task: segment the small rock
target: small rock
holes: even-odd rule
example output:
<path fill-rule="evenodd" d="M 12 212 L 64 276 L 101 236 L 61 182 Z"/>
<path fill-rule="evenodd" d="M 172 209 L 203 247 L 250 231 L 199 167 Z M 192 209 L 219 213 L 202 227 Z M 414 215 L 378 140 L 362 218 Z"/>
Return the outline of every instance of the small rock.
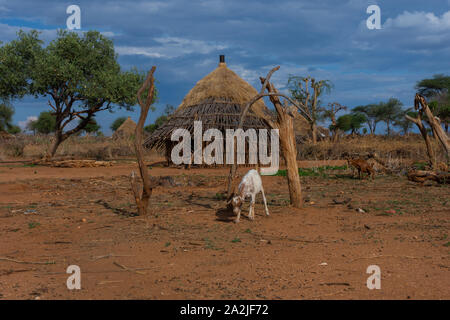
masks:
<path fill-rule="evenodd" d="M 361 208 L 357 208 L 356 211 L 359 213 L 365 213 L 366 211 Z"/>
<path fill-rule="evenodd" d="M 321 263 L 320 262 L 319 266 L 325 266 L 329 265 L 325 262 Z"/>

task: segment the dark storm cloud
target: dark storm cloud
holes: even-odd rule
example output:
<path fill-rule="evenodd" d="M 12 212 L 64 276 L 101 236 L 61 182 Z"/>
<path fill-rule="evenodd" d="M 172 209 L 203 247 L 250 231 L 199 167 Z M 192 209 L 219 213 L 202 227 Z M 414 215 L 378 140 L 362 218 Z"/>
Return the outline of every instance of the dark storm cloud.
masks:
<path fill-rule="evenodd" d="M 36 28 L 43 31 L 42 37 L 48 41 L 54 37 L 57 28 L 65 28 L 66 15 L 65 10 L 69 4 L 78 4 L 82 9 L 82 30 L 96 29 L 113 38 L 121 65 L 126 69 L 136 66 L 141 70 L 147 70 L 154 64 L 158 66 L 157 74 L 160 92 L 159 111 L 167 103 L 177 106 L 193 84 L 217 66 L 218 54 L 226 53 L 228 65 L 254 86 L 258 86 L 258 76 L 264 75 L 273 65 L 282 65 L 273 78 L 282 91 L 290 74 L 309 75 L 332 80 L 336 88 L 325 100 L 336 101 L 352 106 L 384 100 L 392 96 L 398 97 L 406 104 L 410 105 L 416 81 L 437 73 L 448 73 L 450 68 L 450 9 L 448 0 L 439 0 L 431 2 L 398 0 L 394 1 L 368 1 L 358 0 L 336 1 L 238 1 L 233 0 L 185 1 L 74 1 L 10 1 L 0 0 L 0 40 L 7 41 L 13 39 L 18 28 Z M 368 16 L 366 9 L 371 3 L 381 6 L 382 30 L 367 30 L 365 23 Z M 27 113 L 21 108 L 16 120 L 23 120 L 38 113 L 32 109 Z"/>

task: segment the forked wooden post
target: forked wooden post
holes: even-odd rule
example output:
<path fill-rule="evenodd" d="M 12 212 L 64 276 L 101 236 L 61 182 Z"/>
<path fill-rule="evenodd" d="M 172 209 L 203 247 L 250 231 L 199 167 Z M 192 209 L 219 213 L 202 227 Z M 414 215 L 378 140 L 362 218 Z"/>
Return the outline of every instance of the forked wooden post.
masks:
<path fill-rule="evenodd" d="M 267 74 L 266 78 L 261 78 L 262 87 L 260 93 L 250 100 L 241 112 L 240 120 L 238 129 L 242 129 L 243 123 L 249 109 L 255 102 L 264 97 L 268 96 L 275 107 L 277 112 L 277 121 L 266 119 L 267 123 L 273 128 L 279 130 L 281 145 L 281 150 L 287 166 L 288 184 L 290 195 L 291 205 L 297 208 L 302 207 L 303 203 L 302 198 L 300 181 L 296 159 L 296 152 L 294 135 L 292 114 L 285 104 L 284 108 L 278 97 L 282 97 L 291 103 L 308 120 L 312 120 L 306 111 L 289 97 L 277 91 L 274 86 L 270 82 L 270 78 L 274 72 L 280 68 L 279 66 L 274 68 Z M 229 199 L 233 192 L 232 187 L 237 168 L 236 159 L 231 166 L 228 181 L 228 188 L 227 193 Z M 264 93 L 267 88 L 268 93 Z"/>
<path fill-rule="evenodd" d="M 441 144 L 448 157 L 449 155 L 449 142 L 448 138 L 446 134 L 442 128 L 440 123 L 438 119 L 434 116 L 429 107 L 424 97 L 419 94 L 416 94 L 415 99 L 415 109 L 418 110 L 418 114 L 416 118 L 413 118 L 407 115 L 406 114 L 406 119 L 416 124 L 420 131 L 425 142 L 430 163 L 433 169 L 436 170 L 437 166 L 435 154 L 431 143 L 430 138 L 425 127 L 422 122 L 422 118 L 423 114 L 425 114 L 431 127 Z"/>
<path fill-rule="evenodd" d="M 149 72 L 145 81 L 137 93 L 137 97 L 141 110 L 140 116 L 135 131 L 135 150 L 143 185 L 140 193 L 134 170 L 131 175 L 131 184 L 139 215 L 146 216 L 149 202 L 152 192 L 152 187 L 147 168 L 144 162 L 143 139 L 142 140 L 143 129 L 148 113 L 150 107 L 154 100 L 154 79 L 153 75 L 156 68 L 154 65 Z M 142 95 L 147 90 L 145 101 L 142 100 Z"/>

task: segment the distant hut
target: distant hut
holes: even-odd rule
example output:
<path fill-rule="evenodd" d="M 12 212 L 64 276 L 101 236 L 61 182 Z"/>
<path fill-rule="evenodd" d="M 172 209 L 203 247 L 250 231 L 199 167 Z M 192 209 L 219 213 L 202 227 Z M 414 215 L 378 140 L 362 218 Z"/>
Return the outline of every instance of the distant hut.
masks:
<path fill-rule="evenodd" d="M 0 129 L 0 140 L 10 140 L 15 138 L 15 136 L 5 131 L 1 131 Z"/>
<path fill-rule="evenodd" d="M 114 133 L 113 135 L 113 139 L 126 139 L 130 138 L 135 135 L 135 130 L 137 125 L 129 116 L 122 124 Z"/>
<path fill-rule="evenodd" d="M 211 128 L 215 128 L 221 131 L 225 138 L 225 129 L 237 129 L 239 124 L 240 115 L 243 108 L 258 92 L 248 83 L 241 78 L 234 72 L 228 68 L 223 55 L 221 55 L 219 64 L 217 68 L 198 82 L 189 92 L 185 97 L 173 115 L 170 116 L 166 123 L 153 132 L 146 140 L 144 144 L 146 148 L 153 148 L 166 151 L 166 157 L 170 157 L 171 149 L 174 144 L 171 140 L 171 136 L 173 131 L 179 128 L 188 129 L 193 136 L 194 121 L 202 121 L 203 132 Z M 243 124 L 243 131 L 250 128 L 259 129 L 271 129 L 265 120 L 270 118 L 270 112 L 261 98 L 260 100 L 252 105 Z"/>

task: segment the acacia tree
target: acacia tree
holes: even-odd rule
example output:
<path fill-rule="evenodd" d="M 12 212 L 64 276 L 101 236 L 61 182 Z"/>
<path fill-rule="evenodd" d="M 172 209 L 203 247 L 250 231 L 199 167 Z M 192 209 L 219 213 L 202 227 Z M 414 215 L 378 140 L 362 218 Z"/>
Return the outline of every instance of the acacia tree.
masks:
<path fill-rule="evenodd" d="M 344 132 L 351 131 L 351 134 L 357 133 L 363 126 L 363 125 L 367 120 L 365 115 L 361 113 L 357 112 L 353 113 L 352 113 L 341 116 L 337 119 L 336 127 Z"/>
<path fill-rule="evenodd" d="M 290 76 L 288 80 L 288 87 L 292 97 L 302 108 L 309 116 L 306 120 L 309 122 L 312 135 L 312 141 L 315 145 L 317 141 L 317 123 L 319 119 L 319 114 L 322 110 L 320 107 L 321 102 L 319 99 L 323 93 L 329 93 L 334 85 L 328 80 L 321 80 L 317 81 L 315 78 L 309 77 Z"/>
<path fill-rule="evenodd" d="M 331 120 L 330 130 L 332 131 L 332 142 L 336 142 L 338 138 L 339 129 L 337 126 L 336 114 L 341 111 L 346 110 L 347 110 L 347 107 L 342 105 L 341 104 L 337 102 L 332 102 L 334 103 L 329 103 L 327 108 L 325 108 L 322 112 L 322 118 Z"/>
<path fill-rule="evenodd" d="M 354 112 L 358 112 L 363 113 L 366 117 L 366 122 L 369 128 L 370 132 L 370 134 L 375 134 L 376 129 L 377 125 L 380 121 L 382 121 L 383 116 L 382 103 L 378 103 L 380 104 L 371 104 L 358 106 L 352 109 Z"/>
<path fill-rule="evenodd" d="M 7 102 L 14 99 L 21 98 L 29 92 L 29 84 L 28 80 L 35 61 L 36 53 L 41 50 L 42 41 L 38 39 L 39 33 L 34 30 L 27 33 L 20 31 L 18 33 L 18 39 L 12 41 L 0 47 L 0 99 Z"/>
<path fill-rule="evenodd" d="M 97 123 L 96 119 L 93 117 L 90 122 L 86 125 L 82 131 L 86 133 L 86 135 L 95 134 L 99 134 L 101 126 Z M 79 122 L 83 121 L 80 118 Z"/>
<path fill-rule="evenodd" d="M 400 118 L 394 121 L 394 125 L 400 128 L 403 134 L 403 135 L 407 135 L 409 131 L 413 127 L 413 123 L 405 118 L 407 114 L 409 117 L 416 118 L 417 116 L 417 112 L 414 112 L 412 108 L 407 108 L 409 109 L 403 110 L 400 114 Z"/>
<path fill-rule="evenodd" d="M 30 123 L 30 129 L 34 131 L 34 132 L 38 132 L 42 134 L 47 134 L 54 133 L 56 128 L 56 118 L 52 113 L 48 111 L 45 111 L 40 113 L 38 119 Z"/>
<path fill-rule="evenodd" d="M 4 55 L 9 60 L 15 60 L 10 55 L 16 52 L 25 52 L 23 61 L 14 66 L 25 65 L 24 70 L 13 70 L 13 73 L 23 73 L 24 83 L 21 78 L 14 82 L 16 87 L 3 89 L 4 93 L 10 91 L 9 95 L 18 97 L 29 94 L 46 97 L 56 119 L 55 130 L 55 140 L 47 155 L 51 157 L 55 154 L 59 145 L 71 135 L 83 130 L 91 121 L 95 114 L 104 110 L 111 110 L 116 106 L 131 109 L 137 102 L 135 94 L 144 77 L 136 71 L 121 71 L 114 49 L 113 42 L 96 31 L 89 31 L 80 35 L 78 33 L 59 30 L 55 40 L 51 41 L 48 46 L 42 48 L 42 42 L 38 38 L 38 34 L 34 31 L 28 34 L 20 31 L 18 40 L 7 43 Z M 67 125 L 77 118 L 81 120 L 72 129 L 66 130 Z M 12 69 L 15 63 L 10 63 Z"/>
<path fill-rule="evenodd" d="M 390 98 L 387 102 L 383 103 L 380 104 L 381 120 L 385 122 L 386 124 L 387 131 L 387 135 L 391 135 L 391 124 L 398 120 L 402 115 L 402 106 L 403 106 L 402 102 L 395 98 Z"/>
<path fill-rule="evenodd" d="M 110 128 L 114 133 L 127 119 L 127 117 L 120 117 L 116 118 L 112 124 L 111 124 Z"/>
<path fill-rule="evenodd" d="M 5 104 L 0 104 L 0 131 L 8 131 L 13 127 L 12 122 L 12 117 L 14 113 L 14 109 L 11 107 Z"/>
<path fill-rule="evenodd" d="M 441 74 L 433 75 L 433 78 L 423 79 L 417 83 L 416 88 L 420 94 L 426 97 L 430 101 L 429 106 L 434 115 L 438 117 L 445 128 L 445 130 L 447 133 L 450 121 L 450 76 L 446 76 Z"/>

